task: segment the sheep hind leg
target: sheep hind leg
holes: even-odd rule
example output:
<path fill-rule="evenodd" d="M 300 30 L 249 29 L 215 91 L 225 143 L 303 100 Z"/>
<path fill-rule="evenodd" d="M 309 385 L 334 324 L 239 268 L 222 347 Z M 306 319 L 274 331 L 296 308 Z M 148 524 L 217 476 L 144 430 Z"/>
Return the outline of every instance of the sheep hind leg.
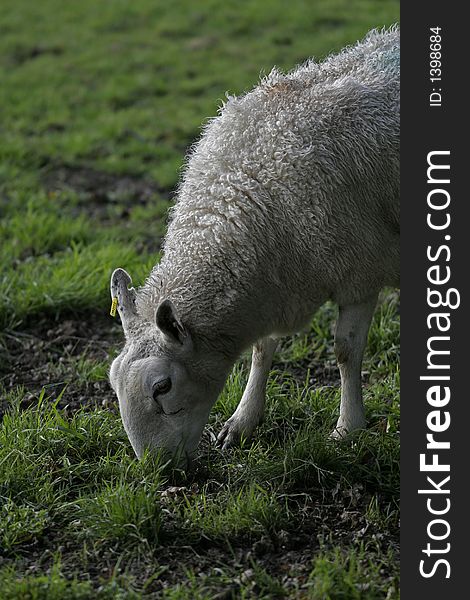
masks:
<path fill-rule="evenodd" d="M 335 336 L 335 350 L 341 378 L 341 394 L 340 415 L 335 428 L 331 435 L 332 439 L 338 439 L 357 429 L 363 429 L 366 424 L 362 393 L 361 374 L 362 362 L 370 325 L 377 301 L 377 294 L 375 294 L 366 301 L 360 304 L 340 306 Z"/>
<path fill-rule="evenodd" d="M 263 338 L 253 346 L 251 369 L 248 381 L 241 400 L 236 410 L 230 419 L 226 422 L 218 436 L 217 442 L 224 449 L 233 446 L 239 445 L 241 441 L 251 437 L 255 428 L 260 422 L 264 413 L 266 386 L 275 349 L 277 345 L 277 340 L 272 338 Z"/>

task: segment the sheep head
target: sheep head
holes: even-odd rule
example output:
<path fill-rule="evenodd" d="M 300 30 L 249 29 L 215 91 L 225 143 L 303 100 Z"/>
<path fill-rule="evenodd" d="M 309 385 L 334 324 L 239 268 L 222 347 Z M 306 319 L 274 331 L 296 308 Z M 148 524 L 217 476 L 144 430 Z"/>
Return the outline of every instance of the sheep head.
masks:
<path fill-rule="evenodd" d="M 163 449 L 185 461 L 191 457 L 197 447 L 211 408 L 222 388 L 226 377 L 226 369 L 217 368 L 207 356 L 202 356 L 189 330 L 181 320 L 172 302 L 167 299 L 161 300 L 156 311 L 154 322 L 150 323 L 139 316 L 136 309 L 136 291 L 129 287 L 131 279 L 126 271 L 118 268 L 111 277 L 111 297 L 117 299 L 117 306 L 126 338 L 126 343 L 120 355 L 113 361 L 110 371 L 110 382 L 118 397 L 121 416 L 125 430 L 136 454 L 140 458 L 146 449 Z"/>

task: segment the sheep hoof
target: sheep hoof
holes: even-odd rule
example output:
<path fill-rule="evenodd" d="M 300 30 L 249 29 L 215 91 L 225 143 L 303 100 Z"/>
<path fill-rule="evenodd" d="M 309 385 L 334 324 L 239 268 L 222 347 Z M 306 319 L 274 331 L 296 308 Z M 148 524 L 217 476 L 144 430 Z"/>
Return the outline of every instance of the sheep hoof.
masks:
<path fill-rule="evenodd" d="M 250 436 L 248 433 L 246 428 L 242 427 L 240 423 L 231 417 L 224 425 L 217 438 L 217 446 L 221 447 L 223 451 L 234 447 L 240 447 Z"/>
<path fill-rule="evenodd" d="M 343 440 L 347 437 L 349 433 L 347 429 L 335 427 L 335 429 L 330 433 L 329 438 L 331 440 Z"/>
<path fill-rule="evenodd" d="M 329 439 L 334 440 L 343 440 L 347 438 L 351 434 L 366 427 L 366 423 L 365 420 L 360 419 L 357 423 L 351 424 L 352 423 L 345 424 L 339 419 L 337 424 L 334 430 L 330 433 Z"/>

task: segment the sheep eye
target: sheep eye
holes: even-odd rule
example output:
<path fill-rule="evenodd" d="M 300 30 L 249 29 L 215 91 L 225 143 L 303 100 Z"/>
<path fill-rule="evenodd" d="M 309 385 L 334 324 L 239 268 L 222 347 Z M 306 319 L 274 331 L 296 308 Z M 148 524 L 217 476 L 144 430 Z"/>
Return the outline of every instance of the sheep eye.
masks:
<path fill-rule="evenodd" d="M 170 378 L 166 378 L 156 382 L 153 387 L 153 400 L 157 400 L 158 396 L 165 394 L 169 392 L 171 388 L 171 380 Z"/>

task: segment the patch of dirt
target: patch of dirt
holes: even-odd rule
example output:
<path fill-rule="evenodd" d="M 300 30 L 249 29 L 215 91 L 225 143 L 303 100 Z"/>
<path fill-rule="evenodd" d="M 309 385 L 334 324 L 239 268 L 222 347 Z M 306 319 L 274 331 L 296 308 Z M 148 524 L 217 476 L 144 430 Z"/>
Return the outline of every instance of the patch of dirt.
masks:
<path fill-rule="evenodd" d="M 344 26 L 346 22 L 343 18 L 328 17 L 324 17 L 316 20 L 314 25 L 319 28 L 332 29 L 336 29 Z"/>
<path fill-rule="evenodd" d="M 305 385 L 307 383 L 316 387 L 328 387 L 340 385 L 340 375 L 336 359 L 333 350 L 333 337 L 328 342 L 328 346 L 326 350 L 315 351 L 318 342 L 314 333 L 308 333 L 309 347 L 312 349 L 307 356 L 299 359 L 292 359 L 290 355 L 290 349 L 293 341 L 292 337 L 285 337 L 280 340 L 272 368 L 291 374 L 296 381 L 301 385 Z"/>
<path fill-rule="evenodd" d="M 27 393 L 22 401 L 25 407 L 35 404 L 43 388 L 50 399 L 55 401 L 66 386 L 66 391 L 58 406 L 70 414 L 83 406 L 93 408 L 100 407 L 115 408 L 117 403 L 115 395 L 107 380 L 100 375 L 87 377 L 91 369 L 104 361 L 111 362 L 115 349 L 123 344 L 122 328 L 115 322 L 103 315 L 94 315 L 88 318 L 78 319 L 64 319 L 56 322 L 44 319 L 38 322 L 34 327 L 21 331 L 4 331 L 0 347 L 0 383 L 7 391 L 23 385 Z M 0 399 L 0 418 L 4 413 L 8 405 L 5 399 Z"/>
<path fill-rule="evenodd" d="M 42 175 L 42 182 L 47 191 L 53 194 L 65 190 L 74 190 L 78 195 L 77 212 L 85 211 L 89 215 L 100 221 L 111 221 L 113 217 L 123 219 L 127 218 L 132 207 L 158 201 L 159 199 L 168 200 L 172 197 L 172 190 L 162 187 L 152 180 L 129 175 L 119 175 L 97 170 L 84 166 L 60 164 L 61 165 L 49 165 L 44 168 Z"/>
<path fill-rule="evenodd" d="M 13 65 L 17 66 L 44 55 L 49 55 L 58 56 L 64 53 L 64 48 L 61 46 L 54 45 L 52 46 L 41 45 L 27 46 L 22 46 L 18 45 L 10 55 L 10 61 Z"/>
<path fill-rule="evenodd" d="M 290 373 L 297 382 L 301 385 L 305 385 L 308 376 L 308 384 L 317 387 L 332 387 L 340 385 L 340 377 L 339 370 L 335 361 L 331 360 L 324 360 L 316 357 L 293 362 L 273 361 L 273 369 L 277 368 L 283 372 Z"/>

